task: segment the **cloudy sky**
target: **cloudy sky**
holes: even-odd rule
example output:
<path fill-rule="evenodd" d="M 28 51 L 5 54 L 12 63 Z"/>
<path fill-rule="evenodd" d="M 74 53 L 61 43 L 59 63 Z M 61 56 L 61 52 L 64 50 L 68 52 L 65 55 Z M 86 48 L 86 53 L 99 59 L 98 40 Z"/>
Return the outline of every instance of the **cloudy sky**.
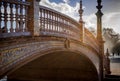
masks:
<path fill-rule="evenodd" d="M 103 18 L 103 27 L 113 28 L 117 33 L 120 33 L 120 0 L 103 0 L 102 3 L 103 6 L 102 11 L 104 13 Z M 66 14 L 78 21 L 79 19 L 78 8 L 79 10 L 79 1 L 81 0 L 41 0 L 40 5 L 43 5 L 56 10 L 61 12 L 62 13 Z M 87 27 L 92 27 L 96 28 L 96 16 L 95 14 L 97 11 L 96 7 L 97 3 L 96 1 L 98 0 L 83 0 L 83 7 L 84 11 L 83 18 L 86 24 L 84 25 Z"/>

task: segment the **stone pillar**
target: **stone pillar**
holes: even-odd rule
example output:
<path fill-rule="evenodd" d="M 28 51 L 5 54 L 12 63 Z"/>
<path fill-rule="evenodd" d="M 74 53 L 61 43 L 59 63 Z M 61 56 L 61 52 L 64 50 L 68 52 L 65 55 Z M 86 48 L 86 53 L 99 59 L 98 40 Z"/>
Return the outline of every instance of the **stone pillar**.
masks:
<path fill-rule="evenodd" d="M 97 0 L 98 5 L 96 7 L 98 10 L 96 14 L 97 18 L 97 39 L 99 43 L 99 54 L 100 58 L 99 56 L 100 60 L 99 68 L 100 74 L 99 73 L 100 77 L 100 81 L 103 81 L 104 75 L 104 71 L 103 73 L 104 69 L 103 59 L 104 57 L 104 42 L 102 36 L 102 17 L 103 13 L 101 12 L 102 6 L 101 4 L 102 0 Z"/>
<path fill-rule="evenodd" d="M 84 22 L 82 17 L 83 15 L 82 2 L 82 0 L 80 0 L 80 8 L 78 12 L 79 12 L 80 18 L 79 22 L 80 24 L 80 28 L 79 26 L 80 30 L 80 41 L 84 42 L 83 41 L 83 37 L 84 33 L 83 34 L 84 29 L 83 25 L 84 27 Z"/>
<path fill-rule="evenodd" d="M 39 22 L 40 24 L 39 19 L 39 4 L 40 0 L 26 0 L 31 3 L 31 4 L 28 9 L 28 31 L 30 31 L 33 37 L 34 36 L 39 36 L 40 30 Z"/>

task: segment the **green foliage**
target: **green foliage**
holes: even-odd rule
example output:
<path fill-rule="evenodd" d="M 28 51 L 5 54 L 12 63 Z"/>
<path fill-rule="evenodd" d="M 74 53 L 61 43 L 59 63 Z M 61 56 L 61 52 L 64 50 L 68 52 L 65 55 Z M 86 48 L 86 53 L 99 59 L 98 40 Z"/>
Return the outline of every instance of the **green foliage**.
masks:
<path fill-rule="evenodd" d="M 120 53 L 120 43 L 119 43 L 115 45 L 112 50 L 113 53 Z"/>

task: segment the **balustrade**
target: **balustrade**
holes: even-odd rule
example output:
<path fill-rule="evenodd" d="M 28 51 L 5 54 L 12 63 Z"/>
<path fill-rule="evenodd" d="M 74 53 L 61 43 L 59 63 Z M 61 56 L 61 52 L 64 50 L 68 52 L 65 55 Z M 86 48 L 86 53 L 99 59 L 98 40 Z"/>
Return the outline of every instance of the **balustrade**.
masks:
<path fill-rule="evenodd" d="M 40 6 L 39 17 L 40 15 L 40 35 L 53 36 L 67 37 L 65 38 L 69 37 L 67 38 L 78 39 L 76 40 L 80 39 L 80 36 L 79 23 L 74 20 L 71 18 L 52 9 L 50 9 L 46 7 Z"/>
<path fill-rule="evenodd" d="M 98 52 L 99 48 L 98 44 L 99 44 L 96 38 L 89 30 L 85 28 L 84 31 L 84 43 L 85 43 L 90 46 L 97 50 Z"/>
<path fill-rule="evenodd" d="M 49 8 L 43 6 L 39 6 L 38 4 L 39 10 L 39 11 L 34 13 L 39 13 L 39 23 L 35 23 L 35 24 L 39 24 L 40 36 L 55 36 L 60 37 L 69 38 L 77 40 L 80 40 L 80 33 L 81 31 L 79 27 L 80 27 L 80 24 L 71 18 L 61 13 Z M 25 0 L 1 0 L 0 3 L 0 34 L 8 33 L 12 33 L 27 32 L 27 23 L 29 23 L 28 20 L 28 6 L 30 5 L 30 2 L 28 2 Z M 89 32 L 85 32 L 86 39 L 85 37 L 85 39 L 86 43 L 90 43 L 88 42 L 93 41 L 91 42 L 95 41 L 93 39 L 91 40 L 90 37 L 87 33 Z M 31 18 L 32 18 L 32 14 L 30 15 L 29 16 Z M 87 41 L 87 39 L 90 39 L 90 41 Z M 31 30 L 32 26 L 31 28 L 28 29 Z M 33 22 L 35 22 L 34 19 Z M 1 34 L 0 37 L 1 39 Z M 30 18 L 29 20 L 30 22 Z"/>
<path fill-rule="evenodd" d="M 1 0 L 0 3 L 0 34 L 5 33 L 21 32 L 26 32 L 27 30 L 27 11 L 29 4 L 30 6 L 29 2 L 27 2 L 24 0 Z"/>

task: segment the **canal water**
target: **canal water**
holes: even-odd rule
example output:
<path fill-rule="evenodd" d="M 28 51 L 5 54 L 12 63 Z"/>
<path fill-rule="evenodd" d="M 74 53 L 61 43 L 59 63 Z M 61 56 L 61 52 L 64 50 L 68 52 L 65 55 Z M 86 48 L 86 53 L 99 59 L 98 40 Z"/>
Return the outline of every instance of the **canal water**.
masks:
<path fill-rule="evenodd" d="M 120 75 L 120 56 L 111 56 L 110 59 L 110 64 L 111 74 L 114 75 Z"/>

